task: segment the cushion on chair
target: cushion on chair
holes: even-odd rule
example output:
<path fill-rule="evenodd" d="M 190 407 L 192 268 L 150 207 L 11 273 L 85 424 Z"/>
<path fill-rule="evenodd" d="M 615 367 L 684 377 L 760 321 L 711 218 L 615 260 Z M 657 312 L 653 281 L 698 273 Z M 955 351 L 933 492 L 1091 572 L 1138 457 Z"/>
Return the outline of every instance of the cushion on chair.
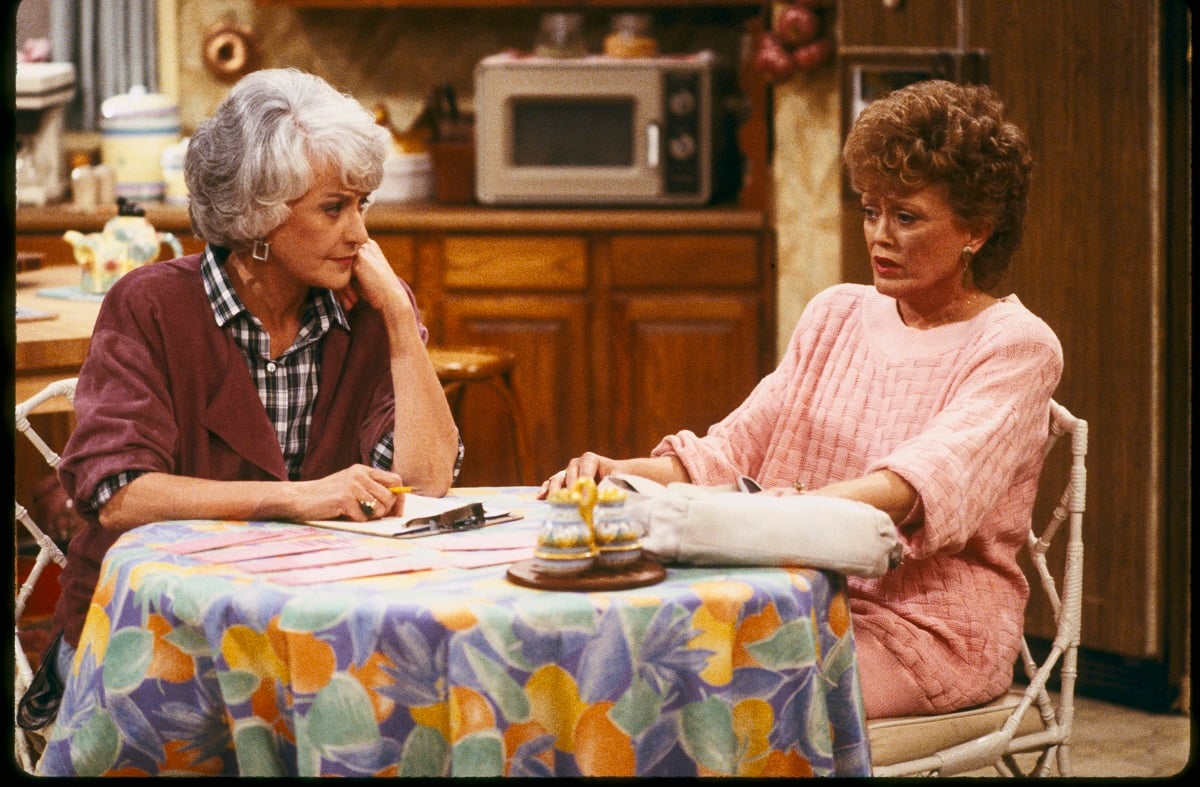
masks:
<path fill-rule="evenodd" d="M 977 738 L 991 731 L 1000 729 L 1023 696 L 1023 689 L 1014 688 L 989 703 L 968 709 L 945 714 L 874 719 L 868 721 L 868 727 L 872 764 L 876 766 L 884 766 L 928 756 L 947 747 Z M 1031 734 L 1045 729 L 1035 705 L 1031 705 L 1025 713 L 1015 735 Z"/>

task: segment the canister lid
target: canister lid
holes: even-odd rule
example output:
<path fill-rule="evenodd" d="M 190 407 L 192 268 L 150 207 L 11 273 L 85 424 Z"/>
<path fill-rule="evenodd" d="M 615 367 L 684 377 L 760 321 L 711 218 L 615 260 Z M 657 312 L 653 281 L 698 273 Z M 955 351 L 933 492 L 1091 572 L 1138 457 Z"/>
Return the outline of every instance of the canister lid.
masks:
<path fill-rule="evenodd" d="M 112 96 L 101 103 L 101 112 L 104 119 L 111 120 L 134 117 L 153 117 L 178 115 L 178 105 L 172 98 L 164 94 L 148 92 L 144 86 L 136 85 L 131 87 L 128 93 Z"/>
<path fill-rule="evenodd" d="M 75 82 L 75 66 L 68 62 L 53 62 L 27 63 L 17 62 L 15 76 L 15 96 L 17 109 L 40 109 L 65 103 L 71 99 L 74 94 Z"/>

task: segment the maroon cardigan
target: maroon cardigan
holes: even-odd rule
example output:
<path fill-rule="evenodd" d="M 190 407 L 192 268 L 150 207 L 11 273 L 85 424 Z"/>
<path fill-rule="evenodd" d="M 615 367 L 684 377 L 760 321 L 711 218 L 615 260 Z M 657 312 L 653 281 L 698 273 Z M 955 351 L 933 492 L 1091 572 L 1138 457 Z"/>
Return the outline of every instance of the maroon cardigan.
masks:
<path fill-rule="evenodd" d="M 98 316 L 87 357 L 80 371 L 75 398 L 76 425 L 64 450 L 58 476 L 86 521 L 70 542 L 54 619 L 69 644 L 76 647 L 105 553 L 121 533 L 103 528 L 88 507 L 98 482 L 122 470 L 138 470 L 220 480 L 286 480 L 287 474 L 280 445 L 252 380 L 240 348 L 217 324 L 201 280 L 199 254 L 136 269 L 123 277 L 106 294 Z M 320 381 L 301 478 L 317 479 L 369 458 L 371 450 L 395 422 L 387 336 L 380 313 L 361 302 L 348 313 L 350 333 L 335 325 L 322 340 Z"/>

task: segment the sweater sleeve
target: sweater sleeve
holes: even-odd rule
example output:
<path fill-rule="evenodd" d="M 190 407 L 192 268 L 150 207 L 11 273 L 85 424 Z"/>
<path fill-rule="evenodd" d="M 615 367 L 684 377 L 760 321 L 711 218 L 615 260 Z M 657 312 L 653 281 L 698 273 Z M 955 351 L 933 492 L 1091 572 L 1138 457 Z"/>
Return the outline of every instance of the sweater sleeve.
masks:
<path fill-rule="evenodd" d="M 396 409 L 404 404 L 396 402 L 389 366 L 381 365 L 378 369 L 366 415 L 359 427 L 359 462 L 391 470 L 397 437 L 394 430 Z M 352 329 L 355 344 L 361 347 L 364 343 L 374 348 L 372 355 L 388 354 L 388 338 L 380 314 L 361 303 L 355 310 L 355 316 L 362 316 L 361 322 L 370 321 L 372 331 L 365 340 L 361 335 L 367 332 L 365 327 L 356 327 Z M 429 331 L 421 318 L 421 313 L 415 295 L 407 282 L 400 278 L 399 283 L 409 299 L 416 317 L 418 334 L 423 345 L 428 346 Z"/>
<path fill-rule="evenodd" d="M 1039 321 L 1026 323 L 1015 338 L 1012 324 L 995 332 L 983 343 L 945 404 L 921 431 L 866 467 L 866 473 L 886 469 L 896 472 L 916 488 L 924 507 L 924 524 L 907 534 L 907 555 L 918 559 L 937 552 L 958 552 L 999 504 L 1002 497 L 1019 485 L 1035 484 L 1041 468 L 1041 449 L 1048 431 L 1048 403 L 1060 379 L 1063 354 L 1055 336 Z"/>
<path fill-rule="evenodd" d="M 155 352 L 161 352 L 160 322 L 150 318 L 145 309 L 136 308 L 138 291 L 125 281 L 119 281 L 106 295 L 95 326 L 87 357 L 79 375 L 75 398 L 76 425 L 64 451 L 59 473 L 67 493 L 81 503 L 90 500 L 100 480 L 127 470 L 174 472 L 173 453 L 178 436 L 169 389 L 162 371 L 165 365 Z"/>

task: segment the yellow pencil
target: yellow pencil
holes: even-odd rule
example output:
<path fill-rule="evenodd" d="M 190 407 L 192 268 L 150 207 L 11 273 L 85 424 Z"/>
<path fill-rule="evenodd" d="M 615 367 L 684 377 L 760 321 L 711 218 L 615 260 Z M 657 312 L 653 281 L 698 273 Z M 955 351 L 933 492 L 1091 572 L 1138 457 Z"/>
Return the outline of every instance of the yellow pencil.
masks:
<path fill-rule="evenodd" d="M 395 494 L 404 494 L 412 492 L 412 487 L 408 486 L 393 486 L 389 487 L 389 491 Z"/>

